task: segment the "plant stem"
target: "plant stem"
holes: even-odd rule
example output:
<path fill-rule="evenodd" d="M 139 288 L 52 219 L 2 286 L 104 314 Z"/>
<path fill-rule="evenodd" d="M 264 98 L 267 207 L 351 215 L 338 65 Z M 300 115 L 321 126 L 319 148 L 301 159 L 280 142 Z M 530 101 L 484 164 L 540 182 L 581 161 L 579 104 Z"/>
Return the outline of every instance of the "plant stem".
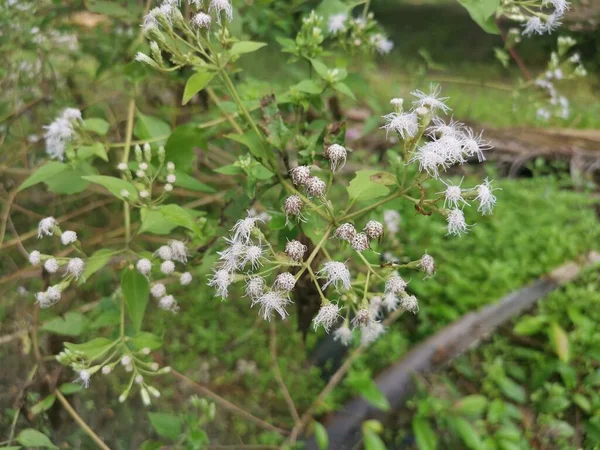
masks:
<path fill-rule="evenodd" d="M 340 219 L 340 222 L 343 222 L 355 217 L 362 215 L 390 201 L 402 196 L 402 191 L 398 191 L 389 195 L 383 199 L 361 209 L 351 213 L 347 214 Z"/>
<path fill-rule="evenodd" d="M 126 138 L 122 161 L 123 163 L 128 164 L 133 130 L 133 125 L 135 109 L 135 100 L 133 97 L 129 103 L 126 130 Z M 131 236 L 130 208 L 128 202 L 124 201 L 125 247 L 128 247 Z"/>

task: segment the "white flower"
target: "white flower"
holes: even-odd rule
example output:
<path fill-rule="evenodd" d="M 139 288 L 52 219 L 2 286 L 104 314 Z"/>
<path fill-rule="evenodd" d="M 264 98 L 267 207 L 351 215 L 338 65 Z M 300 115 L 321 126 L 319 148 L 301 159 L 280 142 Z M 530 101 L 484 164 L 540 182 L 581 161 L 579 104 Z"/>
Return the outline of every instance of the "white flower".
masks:
<path fill-rule="evenodd" d="M 394 311 L 398 308 L 399 298 L 394 294 L 390 292 L 385 294 L 384 295 L 382 303 L 382 304 L 389 312 Z"/>
<path fill-rule="evenodd" d="M 544 0 L 543 5 L 543 6 L 547 7 L 551 4 L 555 9 L 556 13 L 561 15 L 563 14 L 570 9 L 570 5 L 569 1 L 565 0 Z"/>
<path fill-rule="evenodd" d="M 256 275 L 251 277 L 247 280 L 246 287 L 246 295 L 250 297 L 255 300 L 262 296 L 264 292 L 265 284 L 265 280 L 260 276 Z"/>
<path fill-rule="evenodd" d="M 63 160 L 66 147 L 66 144 L 71 141 L 75 134 L 73 126 L 73 121 L 82 118 L 79 111 L 79 117 L 73 118 L 73 114 L 70 110 L 77 111 L 73 109 L 68 109 L 53 122 L 49 125 L 44 127 L 45 131 L 44 136 L 46 143 L 46 151 L 49 156 L 54 159 Z"/>
<path fill-rule="evenodd" d="M 36 293 L 36 303 L 38 303 L 41 308 L 47 308 L 57 303 L 61 298 L 61 292 L 59 288 L 55 286 L 50 286 L 46 292 L 40 292 Z"/>
<path fill-rule="evenodd" d="M 143 162 L 139 164 L 139 169 L 143 171 L 149 170 L 148 169 L 149 167 L 147 163 Z"/>
<path fill-rule="evenodd" d="M 307 181 L 305 186 L 308 196 L 313 197 L 321 197 L 325 194 L 327 187 L 326 183 L 322 180 L 315 176 L 311 176 Z"/>
<path fill-rule="evenodd" d="M 422 269 L 425 273 L 427 278 L 435 274 L 435 263 L 434 259 L 427 253 L 423 255 L 419 261 L 418 267 Z"/>
<path fill-rule="evenodd" d="M 139 178 L 144 178 L 146 174 L 145 171 L 140 169 L 136 171 L 136 176 Z"/>
<path fill-rule="evenodd" d="M 438 117 L 434 117 L 432 120 L 433 125 L 428 128 L 427 131 L 429 136 L 433 137 L 452 136 L 457 137 L 461 136 L 464 128 L 464 124 L 460 122 L 456 121 L 452 118 L 448 124 L 442 118 Z"/>
<path fill-rule="evenodd" d="M 245 255 L 241 265 L 246 265 L 247 263 L 251 264 L 252 269 L 256 269 L 258 267 L 262 265 L 260 261 L 262 257 L 263 251 L 262 247 L 257 245 L 247 246 L 245 250 Z"/>
<path fill-rule="evenodd" d="M 351 286 L 350 273 L 348 269 L 344 263 L 332 261 L 329 261 L 324 264 L 322 269 L 316 274 L 326 279 L 326 282 L 321 289 L 326 289 L 332 283 L 338 291 L 341 283 L 342 290 L 349 290 Z"/>
<path fill-rule="evenodd" d="M 225 238 L 225 240 L 230 246 L 221 252 L 217 252 L 220 256 L 220 260 L 223 261 L 223 269 L 230 271 L 234 271 L 241 267 L 243 258 L 244 258 L 246 249 L 246 245 L 241 242 L 235 241 Z"/>
<path fill-rule="evenodd" d="M 179 309 L 178 303 L 172 295 L 168 295 L 163 297 L 159 300 L 159 307 L 164 310 L 172 311 L 174 313 L 178 311 Z"/>
<path fill-rule="evenodd" d="M 150 193 L 146 190 L 143 190 L 139 192 L 139 194 L 140 198 L 145 199 L 149 198 Z"/>
<path fill-rule="evenodd" d="M 175 265 L 173 261 L 168 260 L 161 263 L 160 269 L 163 274 L 167 275 L 171 275 L 175 270 Z"/>
<path fill-rule="evenodd" d="M 465 221 L 464 215 L 461 209 L 455 208 L 450 211 L 447 217 L 448 231 L 447 235 L 452 235 L 459 236 L 464 233 L 468 232 L 468 226 Z"/>
<path fill-rule="evenodd" d="M 120 162 L 117 167 L 119 171 L 121 171 L 123 172 L 127 170 L 128 168 L 128 167 L 127 163 L 123 162 Z"/>
<path fill-rule="evenodd" d="M 149 56 L 142 52 L 137 52 L 135 57 L 135 61 L 143 63 L 154 67 L 158 64 Z"/>
<path fill-rule="evenodd" d="M 414 113 L 402 113 L 394 112 L 383 116 L 386 122 L 381 128 L 386 130 L 386 139 L 388 136 L 390 131 L 395 131 L 402 139 L 406 139 L 410 137 L 414 137 L 418 131 L 418 116 Z"/>
<path fill-rule="evenodd" d="M 187 261 L 188 253 L 187 248 L 184 242 L 176 240 L 169 241 L 169 246 L 172 252 L 172 259 L 185 264 Z"/>
<path fill-rule="evenodd" d="M 364 233 L 365 232 L 369 239 L 378 239 L 382 237 L 384 232 L 383 226 L 380 222 L 373 220 L 369 220 L 363 229 Z"/>
<path fill-rule="evenodd" d="M 464 157 L 463 142 L 457 137 L 450 135 L 443 135 L 440 139 L 430 142 L 429 145 L 442 157 L 444 168 L 446 168 L 454 164 L 462 164 L 467 161 Z"/>
<path fill-rule="evenodd" d="M 391 52 L 394 46 L 394 43 L 381 34 L 376 34 L 370 38 L 370 42 L 380 54 L 387 54 Z"/>
<path fill-rule="evenodd" d="M 41 254 L 39 251 L 35 250 L 29 254 L 29 260 L 30 264 L 35 265 L 39 264 L 41 260 Z"/>
<path fill-rule="evenodd" d="M 47 260 L 46 260 L 44 264 L 44 267 L 46 271 L 50 273 L 54 273 L 58 271 L 59 265 L 56 259 L 55 258 L 51 258 Z"/>
<path fill-rule="evenodd" d="M 276 277 L 273 289 L 288 292 L 292 291 L 294 289 L 296 282 L 295 276 L 288 272 L 285 272 L 280 274 Z"/>
<path fill-rule="evenodd" d="M 409 295 L 404 297 L 401 299 L 401 307 L 404 311 L 411 312 L 415 314 L 419 311 L 418 301 L 416 297 L 413 295 Z"/>
<path fill-rule="evenodd" d="M 200 28 L 204 28 L 206 29 L 210 27 L 212 20 L 211 16 L 203 12 L 199 12 L 199 13 L 195 15 L 192 19 L 192 24 Z"/>
<path fill-rule="evenodd" d="M 331 161 L 331 170 L 334 172 L 339 169 L 343 168 L 346 162 L 347 154 L 346 148 L 338 144 L 332 144 L 325 149 L 324 156 Z"/>
<path fill-rule="evenodd" d="M 483 151 L 488 151 L 493 147 L 487 142 L 483 141 L 482 132 L 478 135 L 475 135 L 471 129 L 466 129 L 462 142 L 463 146 L 463 150 L 466 155 L 470 157 L 477 155 L 478 161 L 481 162 L 485 160 L 485 156 L 483 155 Z"/>
<path fill-rule="evenodd" d="M 124 355 L 121 359 L 120 361 L 121 365 L 126 367 L 127 366 L 131 365 L 131 363 L 132 361 L 130 356 L 128 355 Z"/>
<path fill-rule="evenodd" d="M 70 121 L 82 120 L 82 113 L 79 109 L 73 108 L 67 108 L 62 112 L 61 117 L 63 118 Z"/>
<path fill-rule="evenodd" d="M 101 370 L 102 374 L 107 375 L 111 373 L 112 371 L 112 370 L 111 366 L 107 365 L 104 365 Z"/>
<path fill-rule="evenodd" d="M 295 261 L 299 262 L 303 260 L 304 255 L 308 248 L 300 242 L 296 240 L 292 240 L 287 243 L 285 248 L 285 252 L 288 257 Z"/>
<path fill-rule="evenodd" d="M 396 274 L 397 275 L 393 275 L 386 280 L 385 287 L 385 292 L 395 294 L 397 295 L 404 292 L 408 284 L 407 282 L 403 280 L 400 276 Z"/>
<path fill-rule="evenodd" d="M 337 304 L 332 303 L 328 303 L 320 308 L 317 314 L 313 320 L 313 324 L 315 332 L 319 326 L 323 326 L 326 332 L 329 333 L 330 329 L 337 321 L 340 316 L 339 313 L 340 310 Z"/>
<path fill-rule="evenodd" d="M 176 176 L 173 174 L 168 174 L 166 178 L 167 182 L 173 184 L 176 182 Z"/>
<path fill-rule="evenodd" d="M 457 185 L 453 185 L 450 181 L 446 182 L 441 180 L 447 187 L 443 193 L 445 197 L 444 200 L 444 208 L 448 205 L 457 209 L 460 201 L 467 206 L 468 204 L 461 195 L 463 191 L 460 186 L 463 180 L 461 180 Z M 442 192 L 437 193 L 441 194 Z"/>
<path fill-rule="evenodd" d="M 347 13 L 337 13 L 339 14 L 334 14 L 329 17 L 328 24 L 328 29 L 329 33 L 334 34 L 345 30 L 345 23 L 347 19 Z"/>
<path fill-rule="evenodd" d="M 152 266 L 152 265 L 151 261 L 145 258 L 138 260 L 136 267 L 138 271 L 138 272 L 147 277 L 150 273 Z"/>
<path fill-rule="evenodd" d="M 491 182 L 487 178 L 484 183 L 479 185 L 474 188 L 477 192 L 477 197 L 474 199 L 480 203 L 478 210 L 480 212 L 484 215 L 488 215 L 491 214 L 497 200 L 495 195 L 493 195 L 493 191 L 499 188 L 491 188 Z"/>
<path fill-rule="evenodd" d="M 254 301 L 252 306 L 257 303 L 261 305 L 259 312 L 263 317 L 264 320 L 270 320 L 274 312 L 280 315 L 281 319 L 285 319 L 288 314 L 285 308 L 290 302 L 289 298 L 281 292 L 275 291 L 270 291 L 260 296 L 257 300 Z"/>
<path fill-rule="evenodd" d="M 411 163 L 417 161 L 419 162 L 419 170 L 427 172 L 432 178 L 439 178 L 439 169 L 444 167 L 445 159 L 438 151 L 435 142 L 429 142 L 419 148 L 408 162 Z"/>
<path fill-rule="evenodd" d="M 66 231 L 62 233 L 61 237 L 61 241 L 63 245 L 68 245 L 73 243 L 77 241 L 77 233 L 73 231 Z"/>
<path fill-rule="evenodd" d="M 231 4 L 229 0 L 211 0 L 208 11 L 211 12 L 215 12 L 218 22 L 221 23 L 221 13 L 223 12 L 228 21 L 231 22 L 233 18 L 233 9 Z"/>
<path fill-rule="evenodd" d="M 541 120 L 546 121 L 550 119 L 551 115 L 550 111 L 545 108 L 538 108 L 536 112 L 536 114 L 537 118 Z"/>
<path fill-rule="evenodd" d="M 173 185 L 168 183 L 164 185 L 164 191 L 169 192 L 171 192 L 173 189 Z"/>
<path fill-rule="evenodd" d="M 164 284 L 160 283 L 157 283 L 152 286 L 150 290 L 151 294 L 154 298 L 160 298 L 166 295 L 166 288 Z"/>
<path fill-rule="evenodd" d="M 440 97 L 441 91 L 441 87 L 438 85 L 430 85 L 430 92 L 431 93 L 427 94 L 419 90 L 412 91 L 410 94 L 418 98 L 412 103 L 418 107 L 424 107 L 434 112 L 437 109 L 441 109 L 444 113 L 448 113 L 451 109 L 444 103 L 449 97 Z"/>
<path fill-rule="evenodd" d="M 368 345 L 372 343 L 379 338 L 379 336 L 385 333 L 386 329 L 384 325 L 379 322 L 372 321 L 367 327 L 361 329 L 361 345 Z"/>
<path fill-rule="evenodd" d="M 383 219 L 386 227 L 388 231 L 394 234 L 398 233 L 400 231 L 401 217 L 399 213 L 395 210 L 385 210 L 383 213 Z"/>
<path fill-rule="evenodd" d="M 68 262 L 66 274 L 68 274 L 73 275 L 75 279 L 79 279 L 79 278 L 83 273 L 85 268 L 85 264 L 83 260 L 80 258 L 73 258 Z"/>
<path fill-rule="evenodd" d="M 374 296 L 369 303 L 369 313 L 371 317 L 376 318 L 380 315 L 382 304 L 382 298 L 379 296 Z"/>
<path fill-rule="evenodd" d="M 175 169 L 175 165 L 174 163 L 169 161 L 166 166 L 168 171 L 171 172 L 173 172 Z"/>
<path fill-rule="evenodd" d="M 369 247 L 369 238 L 366 233 L 360 232 L 362 233 L 357 233 L 354 237 L 351 242 L 351 246 L 355 251 L 360 252 L 367 250 Z"/>
<path fill-rule="evenodd" d="M 57 225 L 57 221 L 52 217 L 48 217 L 43 219 L 39 222 L 38 229 L 38 238 L 45 236 L 43 235 L 49 236 L 53 236 L 54 230 Z"/>
<path fill-rule="evenodd" d="M 249 216 L 244 219 L 238 220 L 234 226 L 231 231 L 234 233 L 233 237 L 233 241 L 237 242 L 241 242 L 245 244 L 250 243 L 251 235 L 252 231 L 256 225 L 257 221 L 262 220 L 257 217 L 251 217 Z"/>
<path fill-rule="evenodd" d="M 180 275 L 180 284 L 184 286 L 185 286 L 189 285 L 192 281 L 193 278 L 190 272 L 185 272 Z"/>
<path fill-rule="evenodd" d="M 310 168 L 307 166 L 298 166 L 290 170 L 290 176 L 294 185 L 305 185 L 308 180 L 311 176 Z"/>
<path fill-rule="evenodd" d="M 154 254 L 159 256 L 163 261 L 170 260 L 173 258 L 173 253 L 171 247 L 167 245 L 163 245 L 157 250 L 156 250 Z"/>
<path fill-rule="evenodd" d="M 547 17 L 546 19 L 546 23 L 544 29 L 545 32 L 551 33 L 562 25 L 561 19 L 563 15 L 556 12 Z"/>
<path fill-rule="evenodd" d="M 135 379 L 134 380 L 136 384 L 141 384 L 143 381 L 143 376 L 139 374 L 135 377 Z"/>
<path fill-rule="evenodd" d="M 90 379 L 91 377 L 90 373 L 86 370 L 82 370 L 78 372 L 78 377 L 75 381 L 75 382 L 79 382 L 78 381 L 82 383 L 83 387 L 88 388 Z"/>
<path fill-rule="evenodd" d="M 537 16 L 532 16 L 524 25 L 524 29 L 522 34 L 526 36 L 530 36 L 536 34 L 543 35 L 546 30 L 546 26 L 542 20 Z"/>
<path fill-rule="evenodd" d="M 342 345 L 347 346 L 351 343 L 353 338 L 352 331 L 348 326 L 344 324 L 338 328 L 333 332 L 334 337 L 334 341 L 339 341 Z"/>
<path fill-rule="evenodd" d="M 228 288 L 232 281 L 232 276 L 227 270 L 221 269 L 214 272 L 213 277 L 209 280 L 208 285 L 212 287 L 216 287 L 217 291 L 216 295 L 221 297 L 222 299 L 226 299 L 228 295 Z"/>
<path fill-rule="evenodd" d="M 333 237 L 338 238 L 336 239 L 344 240 L 348 242 L 352 241 L 356 235 L 356 231 L 354 226 L 350 223 L 342 223 L 335 231 Z"/>
<path fill-rule="evenodd" d="M 352 323 L 353 328 L 363 328 L 369 326 L 373 320 L 370 313 L 369 309 L 361 309 L 356 312 L 356 314 L 351 323 Z"/>

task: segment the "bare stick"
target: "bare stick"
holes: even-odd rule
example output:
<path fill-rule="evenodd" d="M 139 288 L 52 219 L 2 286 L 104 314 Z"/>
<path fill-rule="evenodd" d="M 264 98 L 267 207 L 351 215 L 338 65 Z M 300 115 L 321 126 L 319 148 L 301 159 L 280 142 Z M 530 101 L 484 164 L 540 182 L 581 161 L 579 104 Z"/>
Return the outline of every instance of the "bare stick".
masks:
<path fill-rule="evenodd" d="M 273 320 L 270 324 L 270 349 L 274 374 L 275 378 L 279 385 L 290 412 L 294 420 L 296 425 L 300 422 L 300 418 L 292 398 L 283 380 L 278 363 L 277 359 L 276 326 L 275 322 Z"/>

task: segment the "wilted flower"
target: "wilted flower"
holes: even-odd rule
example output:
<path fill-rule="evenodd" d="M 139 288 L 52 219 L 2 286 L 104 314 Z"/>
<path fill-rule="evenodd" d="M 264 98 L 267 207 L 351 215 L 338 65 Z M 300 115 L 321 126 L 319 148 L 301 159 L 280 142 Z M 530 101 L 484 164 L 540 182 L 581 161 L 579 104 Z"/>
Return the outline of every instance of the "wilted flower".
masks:
<path fill-rule="evenodd" d="M 418 267 L 424 271 L 426 275 L 426 277 L 429 277 L 435 274 L 435 263 L 433 257 L 432 257 L 427 253 L 423 255 L 419 261 Z"/>
<path fill-rule="evenodd" d="M 388 312 L 395 311 L 398 307 L 399 299 L 396 294 L 395 294 L 391 292 L 387 292 L 389 293 L 385 293 L 383 297 L 382 304 L 386 309 Z"/>
<path fill-rule="evenodd" d="M 287 220 L 290 216 L 295 217 L 300 217 L 303 205 L 302 199 L 297 195 L 291 195 L 285 199 L 284 205 L 284 209 L 286 214 L 286 218 Z"/>
<path fill-rule="evenodd" d="M 247 280 L 246 287 L 246 294 L 253 299 L 256 299 L 263 295 L 265 287 L 265 280 L 260 276 L 256 275 L 251 277 Z"/>
<path fill-rule="evenodd" d="M 418 302 L 417 298 L 413 295 L 409 295 L 402 298 L 401 301 L 400 305 L 403 310 L 408 312 L 417 313 L 419 309 Z"/>
<path fill-rule="evenodd" d="M 169 246 L 172 252 L 172 259 L 185 264 L 187 261 L 188 254 L 186 246 L 184 242 L 176 240 L 169 241 Z"/>
<path fill-rule="evenodd" d="M 360 252 L 361 252 L 369 248 L 369 239 L 366 233 L 357 233 L 354 237 L 351 242 L 351 246 L 355 251 Z"/>
<path fill-rule="evenodd" d="M 285 250 L 286 255 L 290 257 L 293 260 L 300 263 L 303 259 L 304 255 L 307 250 L 307 246 L 303 245 L 300 241 L 295 240 L 287 242 Z"/>
<path fill-rule="evenodd" d="M 378 239 L 382 237 L 384 232 L 383 226 L 380 222 L 373 220 L 369 220 L 363 229 L 369 239 Z"/>
<path fill-rule="evenodd" d="M 340 310 L 337 304 L 329 303 L 320 308 L 317 314 L 313 320 L 313 325 L 316 332 L 319 326 L 323 326 L 326 332 L 329 333 L 330 329 L 337 321 L 340 316 L 339 313 Z"/>
<path fill-rule="evenodd" d="M 200 28 L 204 28 L 206 29 L 210 27 L 212 20 L 211 16 L 203 12 L 199 12 L 199 13 L 195 15 L 192 19 L 192 24 Z"/>
<path fill-rule="evenodd" d="M 334 237 L 338 239 L 344 240 L 350 242 L 353 240 L 356 235 L 356 231 L 354 227 L 351 223 L 344 223 L 337 228 L 334 233 Z"/>
<path fill-rule="evenodd" d="M 386 330 L 383 324 L 379 323 L 381 322 L 372 321 L 368 326 L 361 329 L 361 345 L 368 345 L 372 343 L 376 340 L 383 334 L 384 334 Z"/>
<path fill-rule="evenodd" d="M 311 176 L 306 182 L 305 187 L 307 192 L 309 196 L 316 197 L 320 197 L 324 196 L 327 186 L 325 182 L 317 177 Z"/>
<path fill-rule="evenodd" d="M 389 277 L 385 284 L 385 292 L 395 294 L 397 295 L 405 291 L 408 284 L 407 282 L 403 280 L 400 276 L 396 274 Z"/>
<path fill-rule="evenodd" d="M 334 172 L 339 169 L 342 169 L 346 162 L 347 154 L 346 148 L 338 144 L 332 144 L 325 149 L 324 154 L 325 158 L 331 161 L 331 170 Z"/>
<path fill-rule="evenodd" d="M 299 166 L 290 170 L 290 174 L 292 181 L 295 185 L 305 185 L 308 180 L 311 176 L 310 168 L 307 166 Z"/>
<path fill-rule="evenodd" d="M 287 292 L 292 291 L 295 286 L 296 282 L 295 276 L 288 272 L 285 272 L 280 274 L 276 277 L 275 282 L 273 287 L 275 290 L 279 290 Z"/>
<path fill-rule="evenodd" d="M 262 220 L 257 217 L 251 217 L 249 216 L 244 219 L 238 220 L 231 231 L 234 233 L 233 237 L 233 241 L 237 242 L 238 241 L 247 244 L 250 242 L 251 233 L 255 226 L 257 221 Z"/>

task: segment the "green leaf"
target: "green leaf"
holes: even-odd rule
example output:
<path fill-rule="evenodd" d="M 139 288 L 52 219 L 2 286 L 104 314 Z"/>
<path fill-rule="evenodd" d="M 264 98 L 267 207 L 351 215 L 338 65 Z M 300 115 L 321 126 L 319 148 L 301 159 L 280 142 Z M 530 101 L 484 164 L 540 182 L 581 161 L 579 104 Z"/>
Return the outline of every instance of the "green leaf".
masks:
<path fill-rule="evenodd" d="M 103 136 L 107 134 L 110 128 L 110 124 L 105 120 L 101 118 L 90 118 L 83 121 L 83 129 L 90 132 Z"/>
<path fill-rule="evenodd" d="M 350 183 L 347 189 L 350 198 L 354 201 L 360 201 L 362 202 L 385 196 L 390 192 L 389 188 L 375 180 L 379 180 L 379 171 L 366 169 L 357 172 L 355 178 Z"/>
<path fill-rule="evenodd" d="M 87 280 L 95 273 L 102 268 L 109 262 L 115 251 L 110 249 L 100 249 L 94 253 L 88 258 L 86 259 L 86 263 L 84 271 L 82 275 L 78 281 L 78 285 L 82 285 Z"/>
<path fill-rule="evenodd" d="M 46 397 L 42 400 L 33 405 L 30 410 L 34 415 L 37 415 L 51 408 L 54 403 L 56 399 L 56 395 L 52 394 Z"/>
<path fill-rule="evenodd" d="M 91 158 L 92 156 L 96 156 L 105 161 L 108 161 L 108 155 L 104 146 L 102 143 L 97 142 L 91 145 L 86 145 L 78 147 L 77 154 L 78 158 L 83 160 Z"/>
<path fill-rule="evenodd" d="M 261 180 L 263 181 L 271 179 L 275 174 L 261 164 L 257 163 L 249 168 L 248 172 L 251 177 L 257 180 Z"/>
<path fill-rule="evenodd" d="M 121 286 L 131 320 L 136 331 L 140 331 L 148 301 L 149 291 L 149 284 L 147 279 L 136 270 L 127 268 L 123 272 L 121 282 Z"/>
<path fill-rule="evenodd" d="M 482 415 L 487 407 L 488 401 L 486 397 L 482 395 L 470 395 L 463 398 L 455 404 L 454 409 L 458 414 L 466 416 L 478 416 Z"/>
<path fill-rule="evenodd" d="M 332 84 L 332 87 L 337 91 L 353 99 L 353 100 L 357 100 L 354 94 L 351 90 L 345 83 L 341 82 L 337 82 Z"/>
<path fill-rule="evenodd" d="M 171 131 L 170 126 L 162 120 L 152 116 L 145 115 L 138 111 L 136 114 L 137 118 L 136 124 L 134 128 L 134 133 L 137 138 L 144 140 L 150 139 L 165 138 L 152 143 L 153 146 L 157 146 L 165 145 L 166 140 Z"/>
<path fill-rule="evenodd" d="M 570 347 L 568 334 L 565 331 L 557 322 L 553 322 L 548 332 L 553 347 L 555 352 L 561 361 L 567 363 L 570 358 Z"/>
<path fill-rule="evenodd" d="M 213 170 L 215 172 L 226 175 L 234 175 L 243 174 L 244 172 L 242 168 L 238 166 L 234 165 L 226 165 Z"/>
<path fill-rule="evenodd" d="M 133 200 L 137 200 L 138 196 L 138 193 L 136 189 L 132 184 L 125 180 L 119 178 L 107 176 L 99 175 L 92 176 L 84 176 L 83 178 L 93 183 L 98 184 L 104 187 L 108 190 L 119 199 L 124 199 L 120 191 L 126 190 L 129 194 L 129 199 Z"/>
<path fill-rule="evenodd" d="M 385 172 L 381 171 L 374 174 L 369 177 L 372 182 L 388 186 L 399 184 L 395 175 L 389 172 Z"/>
<path fill-rule="evenodd" d="M 146 232 L 159 235 L 164 235 L 171 234 L 169 233 L 178 226 L 165 218 L 165 217 L 159 209 L 141 208 L 141 216 L 142 222 L 139 231 L 140 234 Z"/>
<path fill-rule="evenodd" d="M 231 50 L 229 51 L 229 55 L 232 56 L 249 53 L 256 51 L 261 48 L 267 45 L 266 43 L 250 41 L 240 41 L 242 42 L 237 42 L 233 44 Z"/>
<path fill-rule="evenodd" d="M 329 443 L 328 434 L 326 428 L 322 424 L 318 422 L 314 422 L 314 427 L 315 439 L 320 450 L 327 450 Z"/>
<path fill-rule="evenodd" d="M 500 34 L 494 20 L 494 14 L 500 6 L 500 0 L 459 0 L 463 7 L 465 7 L 474 21 L 485 31 L 490 34 Z"/>
<path fill-rule="evenodd" d="M 182 99 L 182 105 L 187 104 L 191 99 L 196 94 L 207 86 L 215 75 L 215 72 L 197 72 L 188 79 L 186 83 Z"/>
<path fill-rule="evenodd" d="M 163 346 L 163 339 L 151 333 L 147 332 L 138 332 L 132 339 L 133 344 L 139 349 L 148 348 L 152 350 L 155 350 Z"/>
<path fill-rule="evenodd" d="M 72 383 L 64 383 L 59 387 L 59 391 L 65 395 L 68 395 L 79 392 L 83 389 L 83 385 L 82 384 Z"/>
<path fill-rule="evenodd" d="M 132 20 L 138 17 L 138 14 L 142 12 L 134 5 L 130 5 L 126 8 L 113 1 L 101 0 L 88 0 L 86 4 L 89 10 L 95 13 L 122 19 L 128 19 Z"/>
<path fill-rule="evenodd" d="M 588 398 L 581 394 L 577 393 L 575 393 L 572 399 L 574 403 L 578 406 L 584 411 L 589 414 L 592 410 L 592 405 Z"/>
<path fill-rule="evenodd" d="M 412 421 L 412 428 L 414 433 L 418 448 L 421 450 L 433 450 L 437 448 L 437 440 L 436 435 L 427 420 L 423 418 L 415 417 Z"/>
<path fill-rule="evenodd" d="M 375 382 L 369 378 L 360 378 L 357 382 L 352 383 L 352 387 L 363 397 L 367 400 L 368 403 L 383 411 L 388 411 L 390 407 L 388 399 L 380 390 Z"/>
<path fill-rule="evenodd" d="M 49 179 L 69 169 L 69 165 L 59 162 L 51 161 L 41 166 L 32 173 L 21 185 L 17 191 L 21 191 L 41 182 L 44 182 Z"/>
<path fill-rule="evenodd" d="M 174 440 L 178 439 L 180 437 L 181 429 L 181 420 L 176 416 L 171 414 L 161 413 L 147 413 L 151 424 L 157 433 L 162 437 Z"/>
<path fill-rule="evenodd" d="M 477 431 L 469 421 L 459 417 L 454 419 L 451 423 L 453 424 L 454 428 L 459 435 L 466 446 L 472 450 L 479 450 L 483 448 L 483 444 Z"/>
<path fill-rule="evenodd" d="M 45 181 L 50 191 L 59 194 L 72 194 L 84 191 L 90 183 L 82 177 L 97 173 L 97 170 L 83 160 L 77 167 L 69 167 L 64 171 L 51 177 Z"/>
<path fill-rule="evenodd" d="M 236 134 L 230 134 L 225 136 L 227 138 L 242 144 L 246 146 L 255 157 L 260 160 L 270 160 L 273 158 L 271 153 L 270 155 L 265 147 L 264 147 L 262 142 L 253 130 L 248 130 L 244 135 Z"/>
<path fill-rule="evenodd" d="M 527 398 L 525 389 L 513 380 L 507 377 L 503 377 L 497 381 L 498 385 L 503 394 L 510 399 L 518 403 L 525 403 Z"/>
<path fill-rule="evenodd" d="M 206 143 L 203 130 L 194 125 L 184 125 L 175 129 L 168 139 L 165 145 L 165 152 L 166 160 L 175 163 L 176 168 L 180 171 L 186 172 L 190 172 L 196 159 L 196 148 L 206 148 Z"/>
<path fill-rule="evenodd" d="M 87 318 L 82 314 L 78 312 L 68 312 L 62 317 L 57 317 L 47 322 L 43 325 L 42 330 L 56 334 L 66 336 L 78 336 L 84 331 L 88 322 Z"/>
<path fill-rule="evenodd" d="M 166 220 L 178 226 L 181 226 L 193 232 L 198 236 L 201 236 L 201 231 L 190 211 L 176 204 L 169 204 L 158 207 Z"/>
<path fill-rule="evenodd" d="M 194 177 L 183 172 L 176 172 L 176 181 L 174 185 L 182 188 L 200 192 L 213 193 L 217 192 L 215 188 L 199 181 Z"/>
<path fill-rule="evenodd" d="M 31 428 L 29 428 L 21 431 L 16 439 L 18 443 L 25 447 L 38 448 L 47 448 L 54 449 L 58 450 L 58 447 L 53 444 L 48 437 L 36 430 Z"/>
<path fill-rule="evenodd" d="M 386 450 L 386 445 L 377 434 L 370 430 L 366 429 L 367 430 L 363 430 L 363 441 L 365 450 Z"/>
<path fill-rule="evenodd" d="M 71 343 L 67 342 L 64 344 L 66 348 L 74 352 L 80 352 L 87 359 L 92 360 L 94 359 L 103 353 L 110 347 L 115 343 L 115 342 L 103 337 L 98 337 L 84 343 L 78 344 Z"/>
<path fill-rule="evenodd" d="M 310 61 L 312 66 L 320 77 L 326 80 L 328 80 L 329 76 L 329 70 L 327 66 L 321 61 L 317 59 L 311 59 Z"/>
<path fill-rule="evenodd" d="M 525 316 L 522 318 L 515 324 L 514 329 L 515 334 L 522 335 L 532 335 L 537 333 L 543 329 L 548 321 L 547 316 L 543 315 L 538 315 L 536 316 Z"/>
<path fill-rule="evenodd" d="M 323 89 L 320 84 L 315 81 L 310 79 L 306 79 L 291 87 L 291 89 L 295 89 L 301 92 L 316 95 L 322 94 Z"/>

